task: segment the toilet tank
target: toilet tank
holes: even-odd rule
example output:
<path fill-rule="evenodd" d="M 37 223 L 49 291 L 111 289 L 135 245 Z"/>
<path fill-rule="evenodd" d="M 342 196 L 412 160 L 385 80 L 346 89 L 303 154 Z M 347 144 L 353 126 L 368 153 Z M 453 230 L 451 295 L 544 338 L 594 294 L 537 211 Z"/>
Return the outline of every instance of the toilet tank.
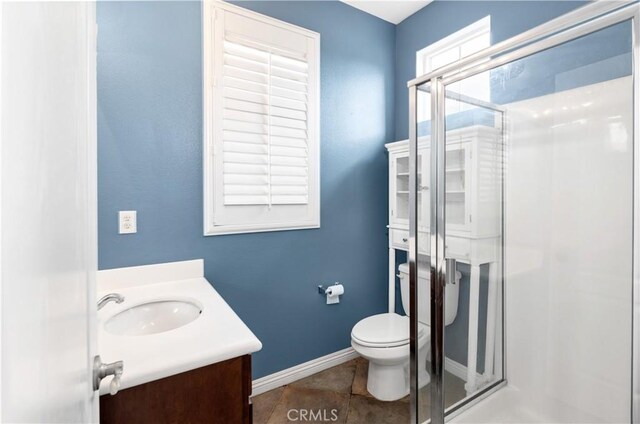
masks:
<path fill-rule="evenodd" d="M 429 264 L 420 262 L 418 266 L 418 291 L 419 295 L 418 302 L 418 320 L 423 323 L 429 325 L 430 323 L 430 289 Z M 460 280 L 457 273 L 455 284 L 447 285 L 445 291 L 445 325 L 450 325 L 454 321 L 457 314 Z M 409 263 L 399 265 L 400 288 L 401 292 L 402 304 L 406 314 L 409 315 Z"/>

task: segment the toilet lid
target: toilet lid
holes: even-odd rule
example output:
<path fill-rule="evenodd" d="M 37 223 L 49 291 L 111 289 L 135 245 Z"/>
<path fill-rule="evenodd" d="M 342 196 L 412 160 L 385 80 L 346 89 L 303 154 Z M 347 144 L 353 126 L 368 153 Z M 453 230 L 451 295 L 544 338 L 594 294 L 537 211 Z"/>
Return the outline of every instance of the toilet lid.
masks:
<path fill-rule="evenodd" d="M 399 346 L 409 343 L 409 317 L 392 313 L 386 313 L 368 317 L 358 322 L 353 328 L 352 333 L 352 337 L 357 342 L 365 346 L 390 347 Z M 424 333 L 424 324 L 419 324 L 418 337 L 422 337 Z"/>

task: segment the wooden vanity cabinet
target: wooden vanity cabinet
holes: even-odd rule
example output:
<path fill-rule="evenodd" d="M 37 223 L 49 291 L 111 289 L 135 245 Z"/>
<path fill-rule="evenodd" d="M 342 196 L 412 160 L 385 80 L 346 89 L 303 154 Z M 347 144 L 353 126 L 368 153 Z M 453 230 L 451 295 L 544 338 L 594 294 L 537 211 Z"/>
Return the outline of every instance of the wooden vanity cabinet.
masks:
<path fill-rule="evenodd" d="M 239 357 L 122 390 L 113 396 L 107 394 L 100 397 L 100 424 L 159 423 L 249 424 L 253 421 L 250 400 L 252 383 L 251 376 L 251 355 Z"/>

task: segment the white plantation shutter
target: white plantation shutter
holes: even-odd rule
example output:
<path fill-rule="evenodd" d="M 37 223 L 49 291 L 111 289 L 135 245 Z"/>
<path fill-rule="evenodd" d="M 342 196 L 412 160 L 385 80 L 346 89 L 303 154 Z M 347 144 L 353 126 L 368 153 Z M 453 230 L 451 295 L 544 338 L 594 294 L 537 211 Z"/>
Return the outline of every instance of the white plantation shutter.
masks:
<path fill-rule="evenodd" d="M 309 155 L 307 129 L 308 75 L 308 64 L 304 58 L 296 59 L 287 57 L 265 47 L 261 48 L 233 37 L 225 37 L 223 44 L 223 117 L 224 205 L 308 204 L 308 189 Z"/>
<path fill-rule="evenodd" d="M 230 5 L 214 3 L 211 9 L 211 31 L 205 31 L 205 52 L 211 53 L 206 69 L 210 69 L 209 90 L 205 104 L 205 211 L 205 234 L 213 234 L 315 227 L 319 226 L 318 83 L 318 57 L 319 35 Z"/>

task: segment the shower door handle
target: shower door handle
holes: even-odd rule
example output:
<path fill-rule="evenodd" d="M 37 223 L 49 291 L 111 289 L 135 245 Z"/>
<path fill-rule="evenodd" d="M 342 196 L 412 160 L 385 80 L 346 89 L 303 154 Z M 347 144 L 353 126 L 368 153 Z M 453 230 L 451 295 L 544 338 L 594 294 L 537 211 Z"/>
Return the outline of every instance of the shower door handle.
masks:
<path fill-rule="evenodd" d="M 457 280 L 456 259 L 452 258 L 445 258 L 446 278 L 445 285 L 454 284 L 456 284 Z"/>

